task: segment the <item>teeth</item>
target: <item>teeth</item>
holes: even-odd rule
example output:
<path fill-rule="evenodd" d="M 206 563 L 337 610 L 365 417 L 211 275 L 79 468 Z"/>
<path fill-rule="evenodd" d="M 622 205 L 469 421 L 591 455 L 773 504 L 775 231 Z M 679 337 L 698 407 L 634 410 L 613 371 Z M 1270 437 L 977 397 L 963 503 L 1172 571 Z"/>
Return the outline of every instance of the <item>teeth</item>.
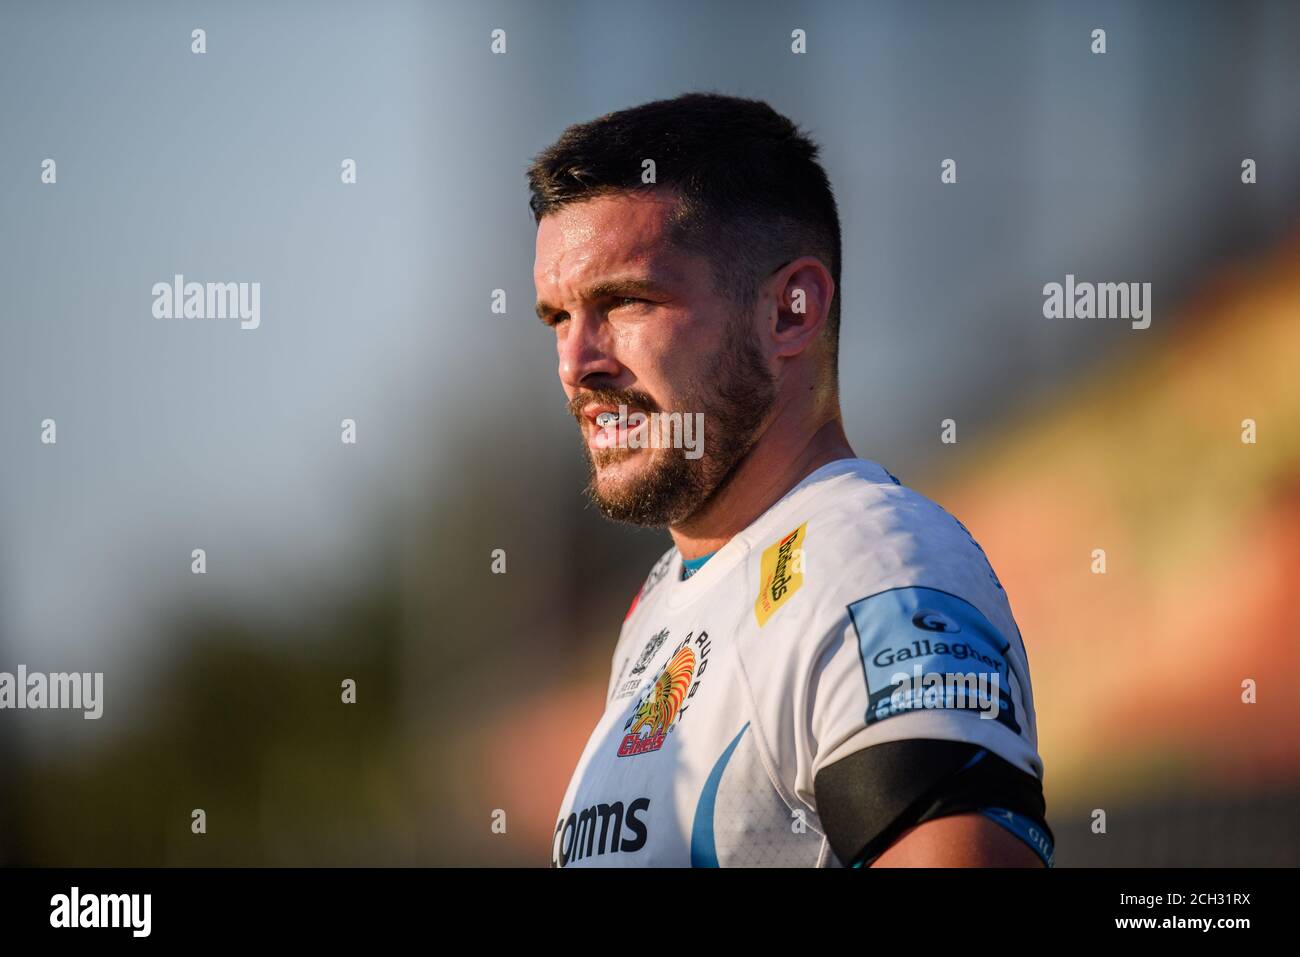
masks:
<path fill-rule="evenodd" d="M 614 426 L 619 420 L 618 415 L 613 412 L 607 411 L 599 414 L 596 418 L 596 425 L 602 428 L 606 428 Z"/>

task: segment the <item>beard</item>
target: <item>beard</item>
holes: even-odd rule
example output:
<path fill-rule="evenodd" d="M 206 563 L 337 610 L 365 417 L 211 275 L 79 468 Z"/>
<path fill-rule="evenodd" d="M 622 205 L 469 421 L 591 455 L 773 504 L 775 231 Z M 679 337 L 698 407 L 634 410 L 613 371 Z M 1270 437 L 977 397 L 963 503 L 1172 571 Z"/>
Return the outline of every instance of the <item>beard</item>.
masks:
<path fill-rule="evenodd" d="M 682 418 L 703 411 L 705 427 L 697 437 L 702 454 L 697 458 L 686 458 L 685 449 L 664 447 L 620 448 L 593 449 L 584 441 L 589 474 L 586 492 L 590 500 L 607 519 L 645 527 L 663 527 L 681 524 L 697 513 L 720 491 L 758 438 L 758 431 L 776 401 L 776 386 L 749 329 L 737 319 L 731 323 L 727 341 L 713 363 L 701 364 L 704 370 L 683 400 Z M 570 411 L 579 418 L 582 407 L 593 401 L 628 407 L 629 413 L 661 411 L 647 393 L 634 389 L 585 391 L 570 403 Z M 622 477 L 601 482 L 600 471 L 621 463 L 629 466 L 638 455 L 642 459 L 639 468 Z M 712 393 L 703 384 L 706 377 L 712 378 Z"/>

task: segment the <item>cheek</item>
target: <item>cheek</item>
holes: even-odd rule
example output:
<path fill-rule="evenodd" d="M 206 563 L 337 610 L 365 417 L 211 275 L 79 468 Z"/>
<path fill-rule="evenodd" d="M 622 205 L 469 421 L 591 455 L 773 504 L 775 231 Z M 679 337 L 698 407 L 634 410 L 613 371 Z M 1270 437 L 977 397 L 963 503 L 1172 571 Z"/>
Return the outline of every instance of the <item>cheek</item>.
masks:
<path fill-rule="evenodd" d="M 675 344 L 669 336 L 628 334 L 620 343 L 619 362 L 632 373 L 640 388 L 648 392 L 660 402 L 670 398 L 681 390 L 682 384 L 681 380 L 690 370 L 683 367 L 683 354 L 687 351 L 681 342 Z"/>
<path fill-rule="evenodd" d="M 704 394 L 713 380 L 721 356 L 717 343 L 699 323 L 684 322 L 668 326 L 652 341 L 641 345 L 641 360 L 645 370 L 640 374 L 649 384 L 652 379 L 655 386 L 649 390 L 668 405 L 683 409 L 683 403 Z"/>

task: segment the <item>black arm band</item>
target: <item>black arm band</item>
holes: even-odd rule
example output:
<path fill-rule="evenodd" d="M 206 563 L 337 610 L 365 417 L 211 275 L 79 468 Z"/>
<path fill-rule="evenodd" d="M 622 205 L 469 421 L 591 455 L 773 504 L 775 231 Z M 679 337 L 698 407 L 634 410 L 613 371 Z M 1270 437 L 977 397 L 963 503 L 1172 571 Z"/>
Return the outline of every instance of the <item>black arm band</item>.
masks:
<path fill-rule="evenodd" d="M 868 865 L 908 829 L 935 818 L 992 807 L 1010 810 L 1031 820 L 1054 841 L 1046 822 L 1041 781 L 977 744 L 933 739 L 907 739 L 870 746 L 818 771 L 814 784 L 817 813 L 832 849 L 840 861 L 850 866 Z"/>

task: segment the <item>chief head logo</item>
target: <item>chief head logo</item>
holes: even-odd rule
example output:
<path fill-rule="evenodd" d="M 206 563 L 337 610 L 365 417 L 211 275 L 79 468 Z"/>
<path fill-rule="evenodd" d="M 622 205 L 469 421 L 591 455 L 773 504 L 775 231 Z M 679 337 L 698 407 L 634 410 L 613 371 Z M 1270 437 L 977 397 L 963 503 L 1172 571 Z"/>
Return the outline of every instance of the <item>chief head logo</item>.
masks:
<path fill-rule="evenodd" d="M 653 683 L 625 725 L 625 734 L 618 752 L 619 756 L 629 756 L 659 749 L 678 714 L 690 688 L 696 665 L 696 656 L 689 644 L 684 644 L 673 656 Z"/>
<path fill-rule="evenodd" d="M 648 725 L 652 733 L 667 731 L 677 714 L 689 688 L 695 665 L 695 654 L 688 645 L 677 652 L 651 687 L 650 691 L 629 720 L 627 728 L 632 734 L 637 732 Z"/>

